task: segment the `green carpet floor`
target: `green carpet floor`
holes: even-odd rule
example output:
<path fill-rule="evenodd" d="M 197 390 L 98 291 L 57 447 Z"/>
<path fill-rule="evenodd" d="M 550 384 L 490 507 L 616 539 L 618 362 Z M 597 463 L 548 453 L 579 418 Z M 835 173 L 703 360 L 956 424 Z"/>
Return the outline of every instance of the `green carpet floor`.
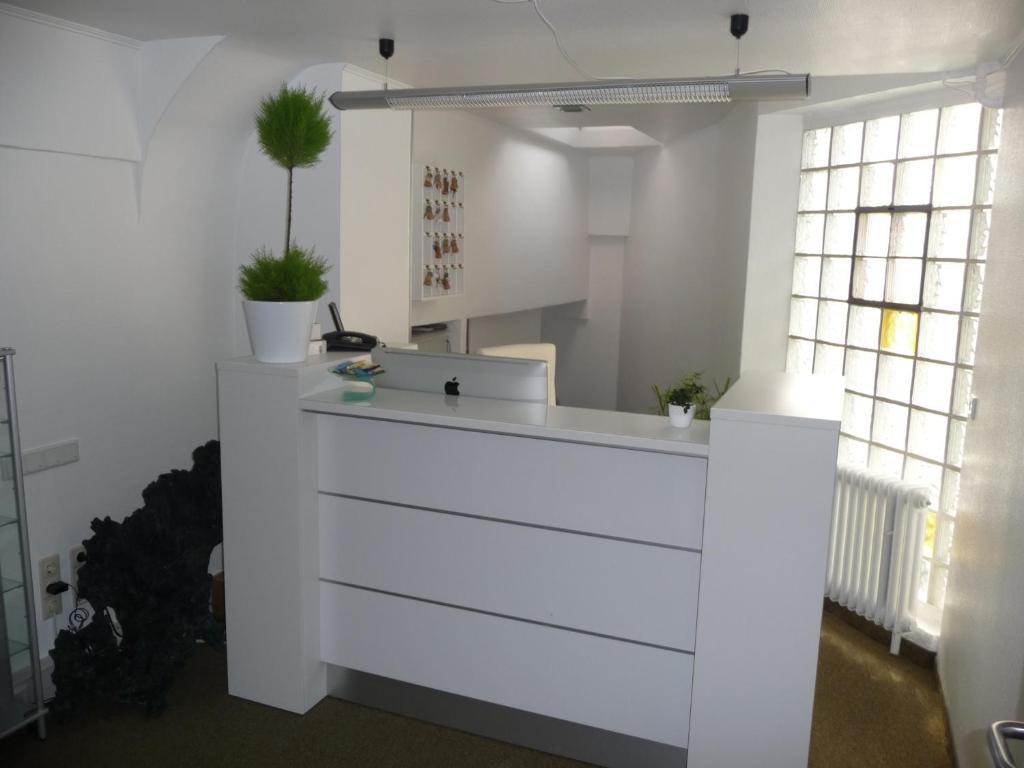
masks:
<path fill-rule="evenodd" d="M 41 742 L 28 730 L 0 742 L 0 765 L 4 768 L 195 768 L 236 766 L 301 768 L 326 766 L 370 768 L 577 768 L 583 764 L 328 698 L 302 717 L 227 696 L 224 657 L 204 647 L 199 649 L 176 683 L 165 715 L 151 720 L 133 710 L 114 707 L 97 708 L 65 722 L 52 723 L 49 739 Z M 814 768 L 870 768 L 885 766 L 944 768 L 950 766 L 945 722 L 933 672 L 888 655 L 885 648 L 828 613 L 824 618 L 810 762 Z"/>

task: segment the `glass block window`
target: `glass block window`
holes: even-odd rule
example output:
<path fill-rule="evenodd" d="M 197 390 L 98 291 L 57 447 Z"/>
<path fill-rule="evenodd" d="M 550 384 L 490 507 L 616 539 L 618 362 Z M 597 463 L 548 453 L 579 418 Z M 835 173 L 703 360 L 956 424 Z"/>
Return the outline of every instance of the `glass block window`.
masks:
<path fill-rule="evenodd" d="M 985 268 L 1002 112 L 971 103 L 805 131 L 801 164 L 787 370 L 846 375 L 846 398 L 840 442 L 840 461 L 884 471 L 931 486 L 933 494 L 919 584 L 922 623 L 937 630 L 944 598 L 950 545 L 954 534 L 964 436 L 970 407 L 972 371 Z"/>

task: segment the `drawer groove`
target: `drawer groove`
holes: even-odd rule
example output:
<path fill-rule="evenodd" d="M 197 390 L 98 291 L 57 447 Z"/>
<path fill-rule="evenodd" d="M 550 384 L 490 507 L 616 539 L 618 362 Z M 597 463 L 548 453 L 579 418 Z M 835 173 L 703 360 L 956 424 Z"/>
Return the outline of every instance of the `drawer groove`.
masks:
<path fill-rule="evenodd" d="M 548 529 L 333 496 L 321 495 L 319 502 L 319 574 L 322 579 L 553 626 L 683 651 L 693 651 L 695 640 L 700 554 Z"/>
<path fill-rule="evenodd" d="M 532 624 L 329 583 L 321 582 L 321 657 L 326 663 L 674 746 L 687 747 L 693 657 L 685 654 Z"/>
<path fill-rule="evenodd" d="M 318 414 L 318 489 L 324 492 L 500 519 L 578 532 L 700 550 L 702 539 L 707 460 L 702 458 L 467 431 L 447 428 Z"/>
<path fill-rule="evenodd" d="M 321 579 L 321 583 L 330 584 L 377 594 L 400 598 L 453 609 L 550 628 L 599 638 L 692 656 L 695 654 L 692 650 L 687 650 L 576 628 L 487 610 L 380 589 L 359 584 L 337 581 L 329 579 Z"/>
<path fill-rule="evenodd" d="M 353 501 L 387 505 L 387 506 L 407 509 L 491 522 L 501 525 L 512 525 L 549 531 L 597 538 L 671 550 L 700 553 L 701 549 L 622 537 L 556 527 L 542 524 L 494 517 L 412 504 L 399 503 L 377 498 L 369 498 L 340 493 L 325 491 L 318 491 L 321 496 L 352 500 Z"/>

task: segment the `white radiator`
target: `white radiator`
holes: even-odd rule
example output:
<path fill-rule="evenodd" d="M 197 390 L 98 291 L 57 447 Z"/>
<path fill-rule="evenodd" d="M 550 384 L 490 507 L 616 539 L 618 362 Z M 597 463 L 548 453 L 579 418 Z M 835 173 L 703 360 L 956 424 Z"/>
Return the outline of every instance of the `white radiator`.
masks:
<path fill-rule="evenodd" d="M 892 632 L 891 653 L 898 654 L 901 635 L 914 629 L 917 586 L 930 493 L 929 489 L 864 469 L 840 466 L 837 472 L 825 591 L 827 597 Z"/>

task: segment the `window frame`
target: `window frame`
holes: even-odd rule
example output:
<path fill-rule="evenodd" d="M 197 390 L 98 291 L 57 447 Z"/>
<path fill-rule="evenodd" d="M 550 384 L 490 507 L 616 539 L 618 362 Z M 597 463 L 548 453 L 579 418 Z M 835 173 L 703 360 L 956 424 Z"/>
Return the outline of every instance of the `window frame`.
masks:
<path fill-rule="evenodd" d="M 970 390 L 975 362 L 973 348 L 965 355 L 965 329 L 972 323 L 975 342 L 979 310 L 967 307 L 969 290 L 974 289 L 981 300 L 988 246 L 977 241 L 979 222 L 987 235 L 991 225 L 991 192 L 981 195 L 984 180 L 990 184 L 997 166 L 982 169 L 989 156 L 998 157 L 1001 110 L 980 109 L 977 140 L 971 151 L 940 152 L 946 109 L 961 105 L 952 104 L 809 127 L 803 134 L 829 128 L 824 164 L 800 164 L 801 190 L 805 173 L 825 172 L 821 206 L 804 209 L 797 205 L 797 214 L 822 216 L 820 249 L 809 254 L 794 249 L 797 257 L 817 259 L 817 295 L 796 292 L 796 261 L 790 299 L 815 301 L 814 329 L 811 338 L 793 332 L 792 317 L 786 339 L 790 349 L 795 341 L 810 343 L 810 367 L 815 371 L 821 351 L 831 348 L 841 351 L 841 371 L 846 372 L 851 350 L 874 355 L 874 371 L 871 394 L 846 388 L 846 394 L 871 400 L 866 437 L 841 429 L 842 439 L 860 444 L 866 465 L 872 465 L 875 450 L 891 451 L 900 455 L 901 476 L 906 476 L 909 460 L 921 462 L 939 479 L 931 514 L 935 516 L 932 546 L 922 557 L 921 578 L 927 580 L 927 600 L 934 598 L 938 573 L 948 570 L 948 549 L 940 556 L 944 541 L 952 541 L 955 523 L 963 454 L 962 438 L 970 416 Z M 891 279 L 890 264 L 895 258 L 890 240 L 885 259 L 886 273 L 881 300 L 857 298 L 854 293 L 858 259 L 879 257 L 857 256 L 862 217 L 871 213 L 922 213 L 926 215 L 917 304 L 888 301 Z M 935 194 L 941 159 L 972 156 L 974 163 L 970 202 L 956 205 L 935 205 Z M 966 251 L 958 258 L 931 256 L 932 223 L 936 212 L 966 211 Z M 963 266 L 958 310 L 927 306 L 926 295 L 930 264 L 954 263 Z M 956 316 L 956 337 L 951 359 L 937 359 L 920 353 L 922 327 L 928 315 Z M 881 342 L 886 309 L 913 313 L 918 317 L 913 355 L 882 349 Z M 915 403 L 918 370 L 921 363 L 948 367 L 950 378 L 949 394 L 943 410 Z M 915 410 L 945 419 L 941 461 L 911 450 L 912 417 Z M 927 204 L 895 204 L 902 163 L 928 159 L 931 163 Z M 936 109 L 934 143 L 929 154 L 902 156 L 903 128 L 907 116 Z M 878 394 L 883 355 L 911 361 L 911 374 L 905 402 Z M 892 164 L 892 186 L 889 205 L 860 205 L 864 191 L 865 168 L 876 163 Z M 876 440 L 875 417 L 879 402 L 905 409 L 906 418 L 901 449 Z M 894 156 L 865 159 L 869 121 L 897 118 Z M 853 306 L 878 309 L 878 341 L 873 349 L 851 343 L 850 328 Z M 829 215 L 853 213 L 853 243 L 849 254 L 831 253 L 828 248 Z M 846 303 L 846 320 L 842 344 L 821 339 L 822 302 Z M 860 148 L 858 162 L 834 164 L 836 130 L 860 122 Z M 835 171 L 858 168 L 856 205 L 852 208 L 831 206 Z M 824 287 L 827 259 L 846 258 L 849 263 L 849 280 L 845 300 L 827 295 Z M 934 622 L 941 616 L 941 607 L 922 600 L 921 610 Z M 968 406 L 965 412 L 958 399 L 962 394 Z"/>

